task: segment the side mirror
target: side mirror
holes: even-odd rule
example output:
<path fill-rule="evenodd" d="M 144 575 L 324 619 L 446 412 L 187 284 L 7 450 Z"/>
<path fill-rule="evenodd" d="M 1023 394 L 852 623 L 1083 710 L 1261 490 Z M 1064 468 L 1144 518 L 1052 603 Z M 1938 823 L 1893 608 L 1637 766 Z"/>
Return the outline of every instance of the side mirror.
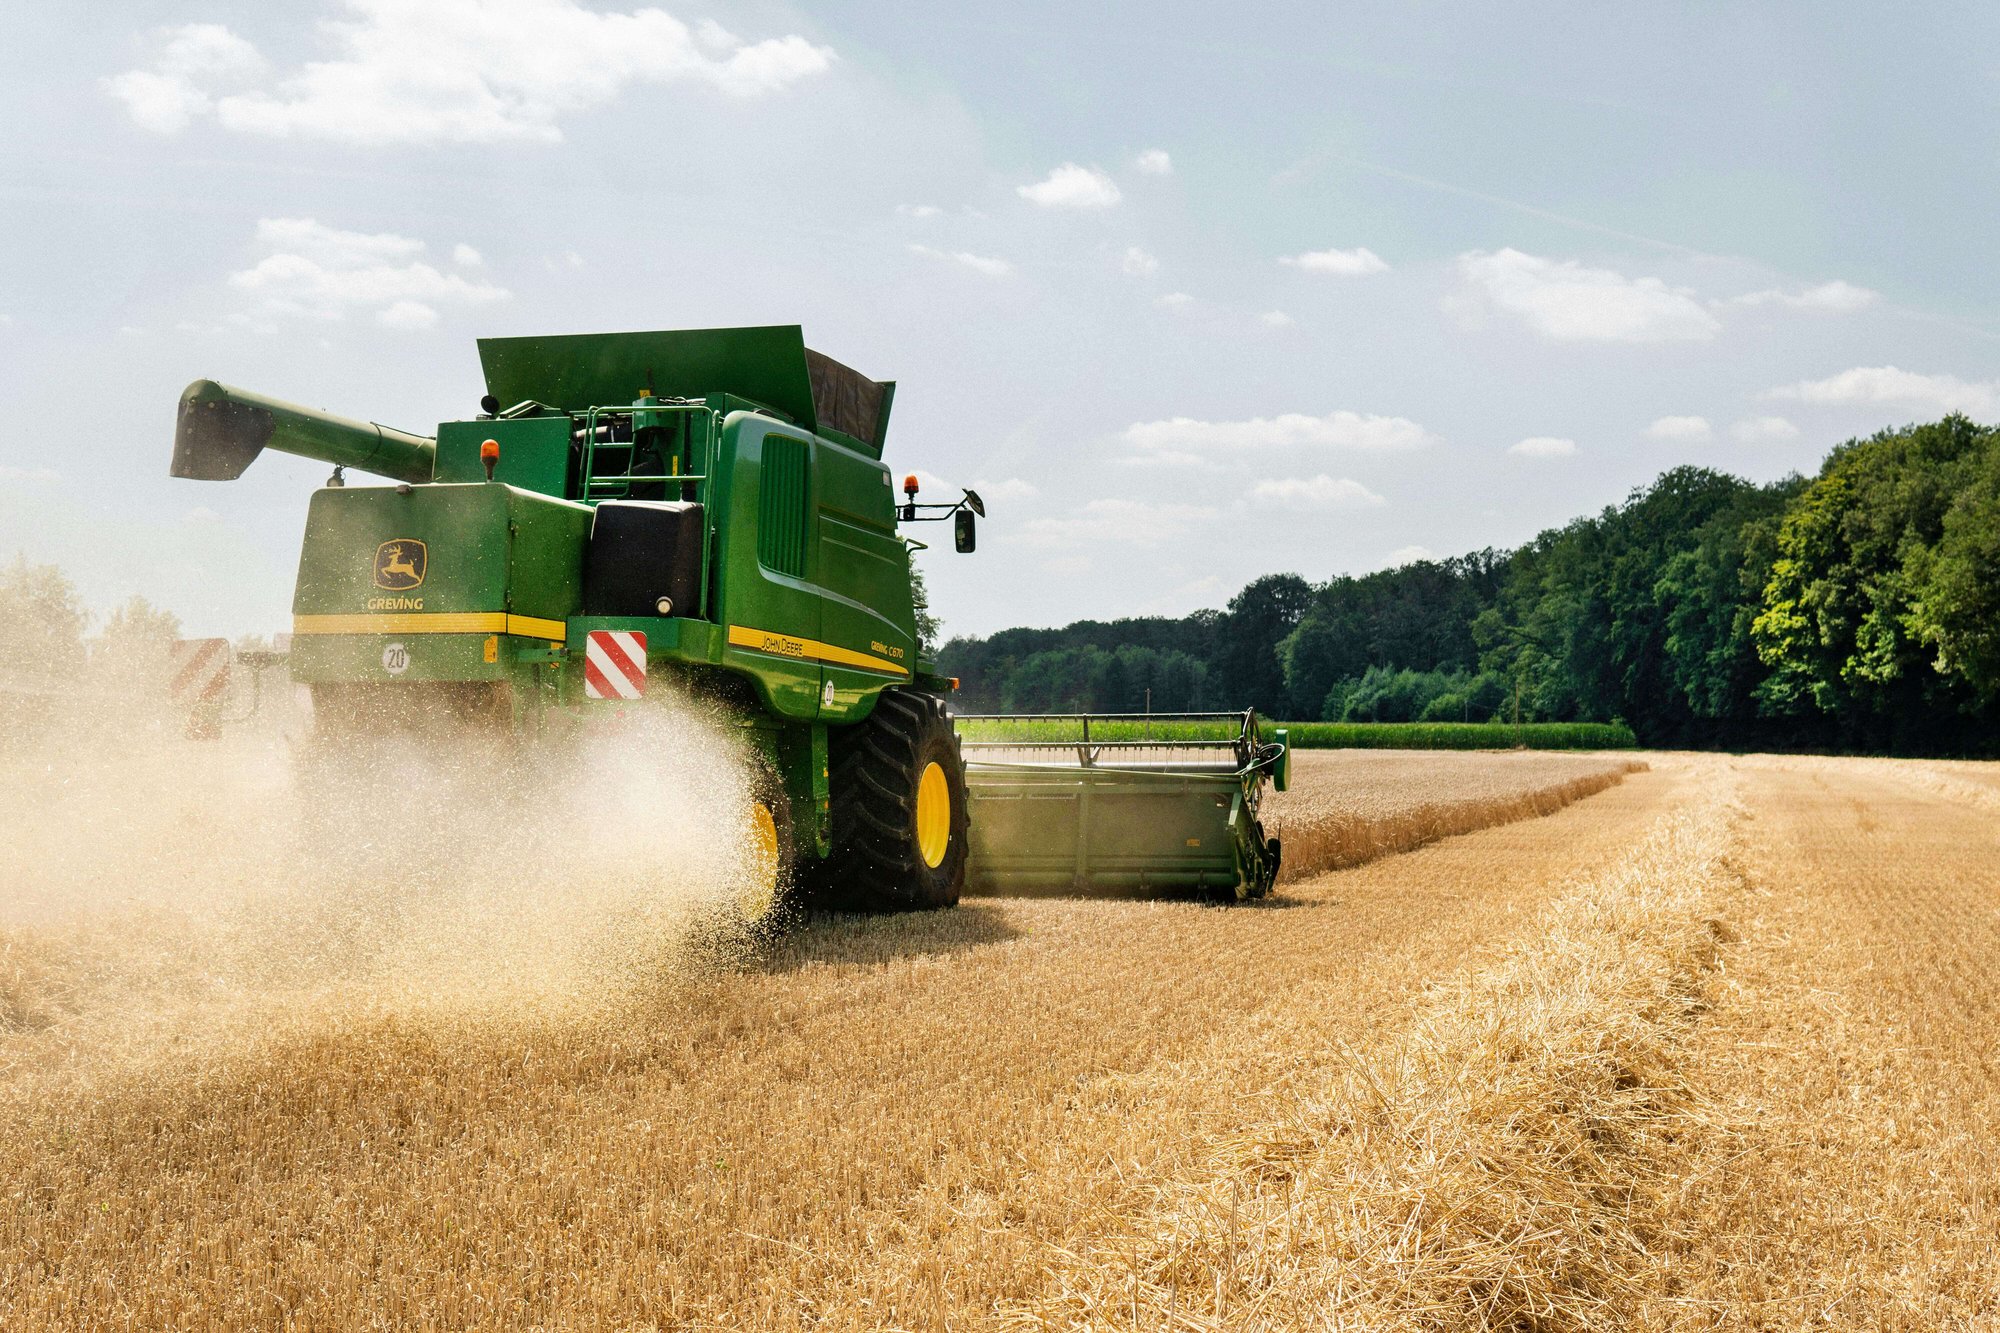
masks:
<path fill-rule="evenodd" d="M 976 547 L 976 516 L 968 509 L 959 509 L 954 516 L 954 528 L 955 548 L 958 553 L 972 553 Z"/>

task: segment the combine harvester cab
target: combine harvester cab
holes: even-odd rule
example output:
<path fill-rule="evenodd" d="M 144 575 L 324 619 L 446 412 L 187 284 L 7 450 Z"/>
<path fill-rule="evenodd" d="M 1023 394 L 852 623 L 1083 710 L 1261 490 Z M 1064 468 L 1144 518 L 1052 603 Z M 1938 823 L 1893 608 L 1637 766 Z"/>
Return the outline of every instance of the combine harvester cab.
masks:
<path fill-rule="evenodd" d="M 1280 871 L 1280 840 L 1266 836 L 1257 813 L 1265 783 L 1283 792 L 1289 783 L 1290 748 L 1283 728 L 1263 739 L 1254 710 L 1240 714 L 1218 713 L 1127 715 L 963 715 L 959 719 L 977 738 L 963 741 L 973 818 L 968 888 L 985 892 L 1034 891 L 1108 892 L 1195 891 L 1225 902 L 1266 896 Z"/>
<path fill-rule="evenodd" d="M 971 851 L 965 765 L 947 701 L 953 683 L 919 658 L 910 550 L 899 524 L 951 519 L 959 552 L 974 550 L 978 495 L 919 504 L 914 476 L 898 490 L 882 455 L 895 390 L 806 347 L 798 326 L 481 339 L 486 392 L 477 415 L 420 435 L 198 380 L 181 396 L 171 472 L 179 478 L 233 480 L 267 447 L 334 464 L 334 473 L 311 500 L 294 601 L 290 672 L 312 691 L 316 752 L 411 738 L 445 748 L 479 737 L 529 745 L 581 729 L 660 686 L 707 701 L 736 724 L 753 786 L 746 835 L 761 873 L 742 905 L 753 918 L 771 912 L 796 885 L 824 905 L 871 911 L 939 907 L 958 901 Z M 1251 729 L 1226 772 L 1146 770 L 1087 756 L 1065 780 L 1030 762 L 1015 781 L 1071 791 L 1090 854 L 1069 883 L 1221 889 L 1230 866 L 1240 893 L 1263 892 L 1276 870 L 1255 823 L 1256 788 L 1270 766 Z M 1172 827 L 1172 845 L 1114 843 L 1100 812 L 1137 802 L 1154 812 L 1112 821 L 1131 830 Z M 996 886 L 1040 865 L 1040 853 L 1006 851 L 997 832 L 982 843 L 997 859 Z M 386 477 L 392 486 L 347 486 L 346 468 Z M 994 786 L 986 800 L 998 831 L 1009 800 Z"/>

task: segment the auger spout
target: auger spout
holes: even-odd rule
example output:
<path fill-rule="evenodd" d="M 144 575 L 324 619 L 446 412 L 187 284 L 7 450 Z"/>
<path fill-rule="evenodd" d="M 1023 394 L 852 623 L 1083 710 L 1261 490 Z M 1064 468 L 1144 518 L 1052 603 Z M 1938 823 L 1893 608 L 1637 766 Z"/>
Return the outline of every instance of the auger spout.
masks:
<path fill-rule="evenodd" d="M 205 480 L 231 480 L 239 477 L 266 447 L 405 482 L 426 483 L 434 479 L 435 439 L 296 405 L 205 379 L 191 383 L 180 398 L 170 473 L 176 477 Z"/>

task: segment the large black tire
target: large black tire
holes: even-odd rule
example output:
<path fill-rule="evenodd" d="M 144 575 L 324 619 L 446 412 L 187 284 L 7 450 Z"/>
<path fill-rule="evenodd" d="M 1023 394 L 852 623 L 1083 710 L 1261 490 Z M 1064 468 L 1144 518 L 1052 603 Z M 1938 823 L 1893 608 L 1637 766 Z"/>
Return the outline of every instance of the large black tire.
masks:
<path fill-rule="evenodd" d="M 917 691 L 885 689 L 867 720 L 831 733 L 831 853 L 820 874 L 817 896 L 824 905 L 845 910 L 877 912 L 936 909 L 956 905 L 963 887 L 969 826 L 962 757 L 954 727 L 941 699 Z M 937 802 L 949 801 L 941 820 Z"/>

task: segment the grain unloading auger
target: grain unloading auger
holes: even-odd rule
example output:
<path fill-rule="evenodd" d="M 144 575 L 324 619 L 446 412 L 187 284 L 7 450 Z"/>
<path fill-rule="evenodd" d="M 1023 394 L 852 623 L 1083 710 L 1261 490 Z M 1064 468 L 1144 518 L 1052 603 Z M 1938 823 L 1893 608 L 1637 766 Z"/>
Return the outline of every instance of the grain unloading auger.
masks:
<path fill-rule="evenodd" d="M 954 684 L 919 656 L 909 551 L 898 524 L 951 518 L 959 551 L 973 550 L 979 496 L 921 505 L 910 477 L 901 503 L 882 455 L 894 390 L 806 347 L 798 326 L 480 340 L 486 390 L 479 414 L 424 436 L 318 412 L 202 379 L 181 398 L 171 472 L 185 478 L 231 480 L 268 447 L 336 465 L 310 503 L 295 595 L 290 658 L 293 679 L 312 688 L 317 741 L 329 745 L 409 732 L 446 742 L 461 731 L 548 742 L 660 685 L 709 700 L 734 719 L 754 774 L 750 823 L 762 881 L 744 907 L 767 912 L 794 885 L 825 904 L 875 911 L 951 905 L 967 882 L 968 856 L 992 859 L 998 886 L 1026 868 L 1003 843 L 1023 784 L 1061 785 L 1041 763 L 1014 780 L 981 769 L 973 792 L 947 697 Z M 1272 763 L 1239 765 L 1230 817 L 1235 885 L 1213 864 L 1188 877 L 1190 784 L 1216 786 L 1217 772 L 1157 773 L 1090 761 L 1077 815 L 1118 807 L 1128 842 L 1155 828 L 1151 849 L 1124 847 L 1078 884 L 1180 885 L 1233 894 L 1269 887 L 1254 794 Z M 391 478 L 394 487 L 346 487 L 347 468 Z"/>

